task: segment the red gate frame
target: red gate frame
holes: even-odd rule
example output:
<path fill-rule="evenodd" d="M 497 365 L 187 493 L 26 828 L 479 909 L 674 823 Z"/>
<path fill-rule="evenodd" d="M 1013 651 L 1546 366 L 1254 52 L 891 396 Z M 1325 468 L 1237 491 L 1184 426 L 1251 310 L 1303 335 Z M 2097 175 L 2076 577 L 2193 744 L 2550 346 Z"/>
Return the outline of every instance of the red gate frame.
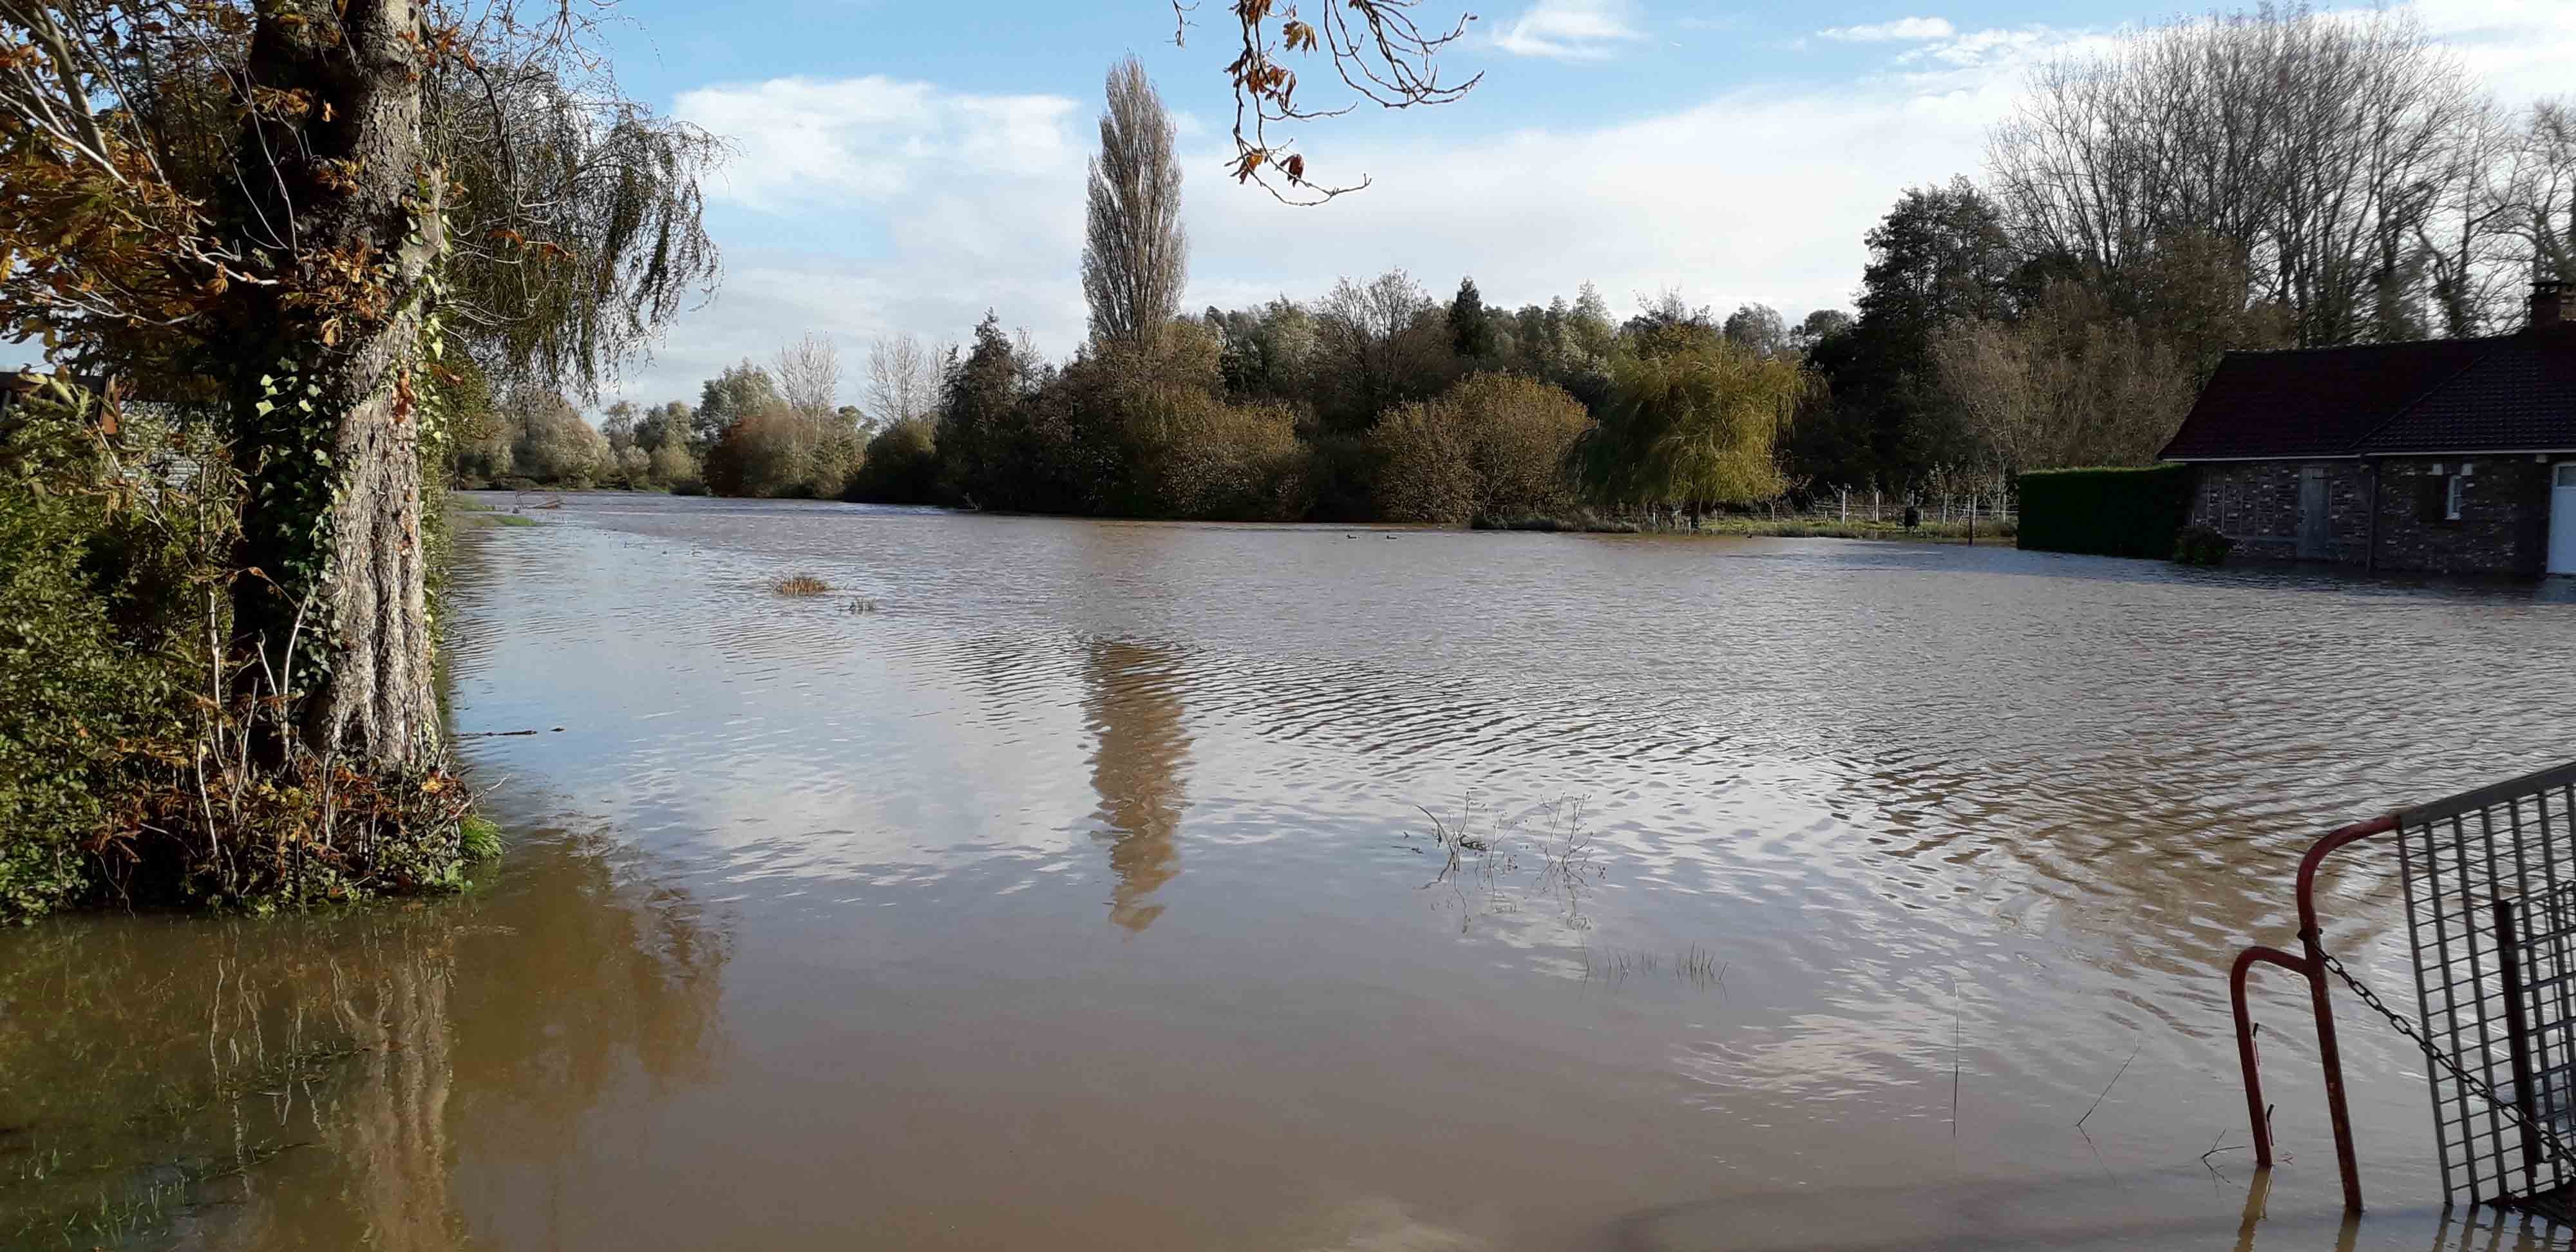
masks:
<path fill-rule="evenodd" d="M 2238 955 L 2230 972 L 2230 995 L 2257 1166 L 2268 1170 L 2274 1163 L 2273 1145 L 2264 1102 L 2246 990 L 2246 978 L 2256 963 L 2272 964 L 2304 976 L 2309 986 L 2339 1173 L 2347 1212 L 2358 1214 L 2363 1208 L 2342 1070 L 2314 896 L 2315 879 L 2325 856 L 2350 844 L 2395 830 L 2398 823 L 2394 814 L 2338 828 L 2313 844 L 2300 862 L 2295 886 L 2303 956 L 2296 956 L 2268 946 L 2251 946 Z"/>

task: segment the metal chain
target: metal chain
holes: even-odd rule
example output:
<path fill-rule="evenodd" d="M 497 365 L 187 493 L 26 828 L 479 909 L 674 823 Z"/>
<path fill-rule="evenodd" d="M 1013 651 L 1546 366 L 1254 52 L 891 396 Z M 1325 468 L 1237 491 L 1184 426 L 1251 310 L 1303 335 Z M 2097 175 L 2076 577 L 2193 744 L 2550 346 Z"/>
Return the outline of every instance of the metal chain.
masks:
<path fill-rule="evenodd" d="M 2550 1155 L 2561 1165 L 2576 1164 L 2576 1154 L 2547 1125 L 2536 1125 L 2526 1120 L 2515 1105 L 2501 1098 L 2486 1082 L 2472 1075 L 2448 1055 L 2424 1038 L 2407 1018 L 2393 1010 L 2332 955 L 2319 951 L 2325 965 L 2371 1008 L 2417 1046 L 2429 1060 L 2449 1073 L 2462 1087 L 2480 1097 L 2518 1129 L 2536 1134 L 2545 1144 Z"/>

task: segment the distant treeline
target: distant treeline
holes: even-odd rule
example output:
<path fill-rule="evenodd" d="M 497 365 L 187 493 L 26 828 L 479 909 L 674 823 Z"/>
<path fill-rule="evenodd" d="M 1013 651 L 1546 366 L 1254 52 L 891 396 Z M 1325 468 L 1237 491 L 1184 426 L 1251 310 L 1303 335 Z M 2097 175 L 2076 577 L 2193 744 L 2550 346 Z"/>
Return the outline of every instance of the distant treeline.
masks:
<path fill-rule="evenodd" d="M 1784 488 L 1774 448 L 1810 382 L 1775 314 L 1751 309 L 1725 325 L 1672 299 L 1617 324 L 1596 292 L 1513 313 L 1485 310 L 1471 280 L 1444 304 L 1395 271 L 1364 285 L 1344 281 L 1312 308 L 1282 299 L 1256 309 L 1173 318 L 1148 337 L 1094 343 L 1063 364 L 1047 362 L 988 315 L 968 345 L 932 354 L 908 339 L 880 342 L 871 354 L 868 388 L 874 415 L 829 401 L 837 362 L 828 345 L 811 338 L 768 367 L 747 361 L 706 382 L 697 404 L 613 405 L 597 430 L 554 396 L 521 397 L 455 457 L 460 482 L 624 487 L 1124 516 L 1289 520 L 1317 517 L 1443 522 L 1556 513 L 1588 502 L 1633 509 L 1692 509 L 1769 499 Z"/>
<path fill-rule="evenodd" d="M 2553 101 L 2507 112 L 2403 10 L 2338 15 L 2269 4 L 2255 12 L 2179 20 L 2041 67 L 2017 115 L 1991 135 L 1985 179 L 1907 190 L 1871 232 L 1854 311 L 1819 310 L 1794 323 L 1755 303 L 1722 318 L 1668 290 L 1620 318 L 1592 286 L 1542 305 L 1488 307 L 1472 278 L 1442 302 L 1402 271 L 1337 284 L 1321 299 L 1184 315 L 1174 308 L 1187 254 L 1168 119 L 1132 61 L 1113 70 L 1090 183 L 1082 281 L 1092 309 L 1091 339 L 1067 362 L 1047 362 L 990 314 L 965 346 L 930 352 L 908 337 L 878 341 L 870 355 L 865 409 L 839 406 L 830 345 L 810 338 L 766 369 L 747 362 L 706 383 L 697 405 L 614 406 L 596 434 L 549 397 L 522 405 L 457 466 L 466 475 L 1132 516 L 1456 521 L 1577 509 L 1697 511 L 1850 488 L 1900 498 L 1947 490 L 2002 492 L 2022 470 L 2150 462 L 2224 351 L 2482 334 L 2515 328 L 2529 280 L 2576 277 L 2576 111 Z"/>

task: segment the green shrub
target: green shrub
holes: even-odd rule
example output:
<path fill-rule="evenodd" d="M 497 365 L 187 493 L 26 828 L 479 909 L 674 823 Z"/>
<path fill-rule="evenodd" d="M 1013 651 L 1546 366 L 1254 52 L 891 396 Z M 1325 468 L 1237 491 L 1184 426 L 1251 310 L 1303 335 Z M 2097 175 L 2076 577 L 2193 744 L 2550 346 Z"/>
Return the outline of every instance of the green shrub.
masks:
<path fill-rule="evenodd" d="M 1433 401 L 1401 405 L 1387 411 L 1367 438 L 1377 464 L 1371 478 L 1375 517 L 1390 521 L 1456 523 L 1480 517 L 1511 517 L 1558 512 L 1570 504 L 1574 491 L 1570 454 L 1590 422 L 1582 405 L 1560 388 L 1528 378 L 1488 373 L 1470 377 Z"/>
<path fill-rule="evenodd" d="M 2143 558 L 2164 558 L 2174 555 L 2191 509 L 2196 477 L 2188 465 L 2166 465 L 2142 468 L 2101 468 L 2036 471 L 2019 476 L 2019 547 L 2024 549 Z"/>
<path fill-rule="evenodd" d="M 0 922 L 91 900 L 223 904 L 257 909 L 453 887 L 462 881 L 459 824 L 467 791 L 438 768 L 383 775 L 316 758 L 285 719 L 292 712 L 252 659 L 226 653 L 242 490 L 221 449 L 204 436 L 135 410 L 103 414 L 86 395 L 53 380 L 20 376 L 25 393 L 0 412 L 0 747 Z"/>
<path fill-rule="evenodd" d="M 666 487 L 676 494 L 703 494 L 704 487 L 697 462 L 681 444 L 674 440 L 652 449 L 647 460 L 647 481 Z"/>
<path fill-rule="evenodd" d="M 1383 413 L 1367 439 L 1377 462 L 1371 483 L 1375 517 L 1392 522 L 1467 523 L 1476 513 L 1481 484 L 1471 459 L 1471 445 L 1461 411 L 1445 399 L 1397 405 Z"/>
<path fill-rule="evenodd" d="M 869 440 L 862 463 L 843 494 L 845 499 L 861 502 L 893 504 L 927 504 L 936 501 L 941 470 L 933 421 L 925 418 L 907 418 L 893 422 Z"/>
<path fill-rule="evenodd" d="M 49 384 L 0 415 L 0 693 L 0 873 L 0 920 L 46 912 L 74 900 L 93 882 L 96 854 L 123 825 L 122 800 L 141 785 L 134 748 L 181 741 L 190 676 L 205 663 L 202 617 L 188 630 L 191 608 L 203 612 L 202 574 L 229 534 L 225 509 L 205 509 L 155 477 L 149 464 L 174 452 L 209 455 L 210 448 L 177 446 L 163 429 L 136 417 L 117 436 L 104 435 L 86 396 Z M 194 476 L 210 485 L 222 481 L 221 465 L 209 463 Z"/>
<path fill-rule="evenodd" d="M 734 421 L 704 457 L 704 484 L 719 495 L 733 496 L 804 498 L 837 498 L 844 493 L 861 460 L 863 447 L 856 432 L 832 416 L 799 411 L 774 401 Z"/>
<path fill-rule="evenodd" d="M 1159 478 L 1164 509 L 1172 516 L 1217 520 L 1284 521 L 1301 518 L 1311 504 L 1314 487 L 1309 453 L 1297 437 L 1294 410 L 1278 404 L 1227 404 L 1204 392 L 1190 391 L 1173 414 L 1168 445 L 1161 458 Z"/>
<path fill-rule="evenodd" d="M 1443 396 L 1464 422 L 1470 460 L 1477 477 L 1476 515 L 1512 516 L 1551 512 L 1566 507 L 1575 495 L 1570 456 L 1591 420 L 1582 403 L 1561 388 L 1529 378 L 1487 372 L 1468 378 Z"/>
<path fill-rule="evenodd" d="M 2196 566 L 2213 567 L 2222 565 L 2232 550 L 2234 540 L 2205 524 L 2194 524 L 2184 529 L 2179 536 L 2172 558 L 2177 563 Z"/>

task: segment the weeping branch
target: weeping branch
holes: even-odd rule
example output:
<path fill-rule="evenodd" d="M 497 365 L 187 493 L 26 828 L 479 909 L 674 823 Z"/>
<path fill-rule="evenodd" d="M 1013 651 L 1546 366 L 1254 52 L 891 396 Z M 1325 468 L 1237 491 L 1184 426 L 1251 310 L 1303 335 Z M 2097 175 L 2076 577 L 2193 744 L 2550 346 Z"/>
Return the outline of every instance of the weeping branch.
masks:
<path fill-rule="evenodd" d="M 244 291 L 303 283 L 293 266 L 307 251 L 306 200 L 360 171 L 314 161 L 301 136 L 319 121 L 311 84 L 258 82 L 250 48 L 268 6 L 245 0 L 0 0 L 0 216 L 0 329 L 17 338 L 41 336 L 52 360 L 182 377 L 216 371 L 244 320 L 224 313 Z M 441 182 L 451 250 L 444 261 L 438 312 L 486 373 L 589 393 L 648 350 L 664 326 L 713 288 L 721 267 L 704 225 L 699 181 L 725 157 L 722 141 L 624 99 L 598 47 L 611 6 L 591 0 L 427 0 L 416 13 L 424 64 L 421 178 Z"/>

